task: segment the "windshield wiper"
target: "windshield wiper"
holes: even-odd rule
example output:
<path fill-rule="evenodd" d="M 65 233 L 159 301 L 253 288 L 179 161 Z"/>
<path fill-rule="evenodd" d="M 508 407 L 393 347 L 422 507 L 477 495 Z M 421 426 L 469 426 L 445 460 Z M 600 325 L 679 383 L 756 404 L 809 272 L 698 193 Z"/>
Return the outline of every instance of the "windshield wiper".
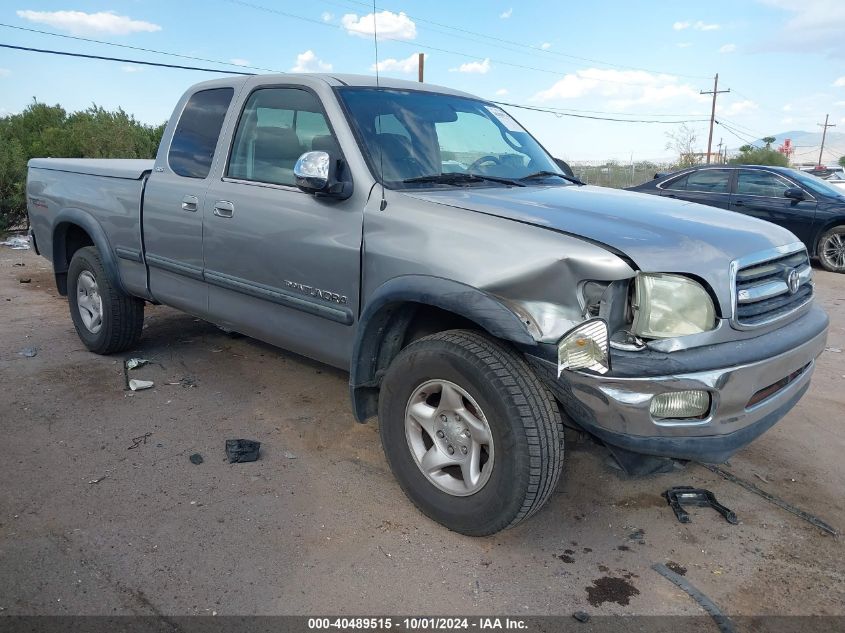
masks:
<path fill-rule="evenodd" d="M 482 182 L 489 181 L 514 186 L 524 187 L 526 185 L 518 180 L 482 175 L 473 173 L 453 172 L 449 173 L 434 174 L 404 179 L 402 182 L 406 184 L 419 183 L 440 183 L 458 186 L 465 183 Z"/>
<path fill-rule="evenodd" d="M 545 170 L 541 170 L 528 175 L 519 179 L 521 181 L 526 181 L 549 177 L 558 177 L 578 185 L 584 185 L 585 183 L 578 179 L 562 173 Z"/>

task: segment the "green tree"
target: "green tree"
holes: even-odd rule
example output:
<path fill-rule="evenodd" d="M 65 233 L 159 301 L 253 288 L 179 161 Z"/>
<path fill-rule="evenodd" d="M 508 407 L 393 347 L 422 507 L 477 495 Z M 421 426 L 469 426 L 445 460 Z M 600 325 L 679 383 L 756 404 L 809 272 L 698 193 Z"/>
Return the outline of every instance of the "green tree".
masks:
<path fill-rule="evenodd" d="M 838 164 L 843 167 L 845 167 L 845 156 L 843 156 L 838 160 Z"/>
<path fill-rule="evenodd" d="M 22 113 L 0 117 L 0 230 L 22 226 L 26 220 L 26 164 L 29 159 L 38 157 L 97 158 L 154 158 L 165 126 L 151 126 L 142 124 L 121 109 L 109 111 L 95 104 L 85 110 L 69 113 L 59 105 L 50 106 L 34 100 Z"/>
<path fill-rule="evenodd" d="M 786 167 L 789 165 L 788 158 L 783 154 L 771 148 L 771 144 L 775 141 L 774 137 L 767 137 L 762 140 L 766 143 L 765 147 L 760 148 L 749 145 L 744 145 L 739 148 L 739 154 L 729 160 L 729 164 L 742 165 L 757 165 L 780 166 Z"/>

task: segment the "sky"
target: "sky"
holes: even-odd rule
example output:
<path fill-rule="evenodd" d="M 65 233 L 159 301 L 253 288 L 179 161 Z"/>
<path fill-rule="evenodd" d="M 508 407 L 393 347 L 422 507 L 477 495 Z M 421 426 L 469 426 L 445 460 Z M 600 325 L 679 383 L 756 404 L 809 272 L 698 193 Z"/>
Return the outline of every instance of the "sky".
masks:
<path fill-rule="evenodd" d="M 790 130 L 818 131 L 827 113 L 836 133 L 845 131 L 845 0 L 604 1 L 600 3 L 565 0 L 546 1 L 478 0 L 443 1 L 377 0 L 375 16 L 372 2 L 347 0 L 62 0 L 5 0 L 0 8 L 0 44 L 248 72 L 321 72 L 374 74 L 373 24 L 379 32 L 379 68 L 382 74 L 416 80 L 416 53 L 425 53 L 425 81 L 467 91 L 483 98 L 554 111 L 558 114 L 512 107 L 506 108 L 554 154 L 569 160 L 658 160 L 671 157 L 666 133 L 677 131 L 683 121 L 696 132 L 700 150 L 706 149 L 711 97 L 699 93 L 713 88 L 713 76 L 719 72 L 719 94 L 713 147 L 721 141 L 733 149 L 751 140 Z M 131 63 L 79 59 L 0 48 L 0 115 L 18 112 L 34 99 L 76 110 L 94 103 L 109 108 L 121 107 L 147 124 L 165 121 L 182 92 L 194 83 L 221 75 L 207 72 L 158 68 Z M 594 120 L 565 114 L 620 119 L 625 121 Z M 159 51 L 209 60 L 187 59 L 150 51 Z M 70 38 L 93 39 L 122 47 Z"/>

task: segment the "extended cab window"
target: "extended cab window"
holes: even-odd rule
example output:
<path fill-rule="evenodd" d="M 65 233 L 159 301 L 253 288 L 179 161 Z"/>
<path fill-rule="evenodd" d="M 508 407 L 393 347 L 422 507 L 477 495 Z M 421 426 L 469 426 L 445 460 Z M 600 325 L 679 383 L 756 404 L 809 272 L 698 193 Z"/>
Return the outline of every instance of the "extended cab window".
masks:
<path fill-rule="evenodd" d="M 785 190 L 793 186 L 791 184 L 772 173 L 756 170 L 740 170 L 738 176 L 736 193 L 739 194 L 770 197 L 783 197 Z"/>
<path fill-rule="evenodd" d="M 186 177 L 204 179 L 209 173 L 215 149 L 225 116 L 234 93 L 233 88 L 220 88 L 201 91 L 192 95 L 185 106 L 173 135 L 168 155 L 168 162 L 171 168 L 176 174 Z"/>
<path fill-rule="evenodd" d="M 291 186 L 295 184 L 293 169 L 298 158 L 305 152 L 315 150 L 327 151 L 337 155 L 338 147 L 332 135 L 318 99 L 308 91 L 294 88 L 267 88 L 257 90 L 250 95 L 242 112 L 234 140 L 232 152 L 226 175 L 230 178 Z"/>
<path fill-rule="evenodd" d="M 664 189 L 694 192 L 729 193 L 730 176 L 731 174 L 730 170 L 720 169 L 708 169 L 692 172 L 665 185 Z"/>

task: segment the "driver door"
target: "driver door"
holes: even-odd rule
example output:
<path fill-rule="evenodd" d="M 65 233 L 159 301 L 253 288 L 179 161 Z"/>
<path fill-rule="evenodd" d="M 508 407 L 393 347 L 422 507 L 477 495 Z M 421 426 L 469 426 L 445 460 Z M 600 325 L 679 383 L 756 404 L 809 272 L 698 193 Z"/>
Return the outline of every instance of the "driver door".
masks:
<path fill-rule="evenodd" d="M 797 200 L 785 197 L 784 192 L 788 189 L 798 187 L 794 183 L 774 173 L 758 169 L 739 169 L 737 176 L 735 191 L 731 200 L 731 209 L 735 211 L 777 224 L 791 231 L 802 241 L 807 244 L 813 243 L 813 226 L 816 210 L 816 200 L 805 190 L 805 200 Z"/>
<path fill-rule="evenodd" d="M 222 176 L 213 180 L 206 194 L 203 218 L 203 245 L 205 274 L 209 295 L 209 311 L 220 324 L 298 353 L 343 368 L 351 355 L 354 318 L 357 314 L 361 242 L 364 205 L 357 196 L 344 200 L 309 195 L 296 187 L 292 170 L 301 153 L 320 149 L 341 158 L 340 149 L 318 97 L 303 87 L 258 87 L 246 97 L 238 121 L 228 161 L 223 161 Z"/>

